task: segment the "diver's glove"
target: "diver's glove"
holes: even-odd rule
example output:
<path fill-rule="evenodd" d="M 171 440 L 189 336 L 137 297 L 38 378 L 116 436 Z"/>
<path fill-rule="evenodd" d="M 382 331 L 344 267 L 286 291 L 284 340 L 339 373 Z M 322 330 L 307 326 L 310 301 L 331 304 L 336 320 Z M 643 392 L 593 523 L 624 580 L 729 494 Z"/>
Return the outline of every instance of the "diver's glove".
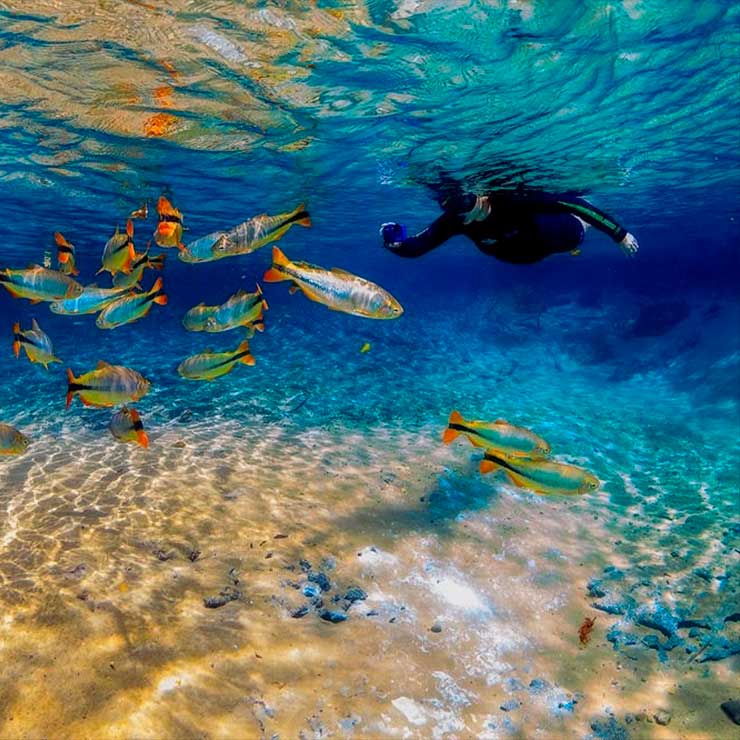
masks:
<path fill-rule="evenodd" d="M 634 257 L 639 249 L 639 245 L 636 238 L 632 234 L 628 232 L 618 244 L 626 256 L 630 257 Z"/>
<path fill-rule="evenodd" d="M 388 247 L 403 241 L 406 237 L 406 227 L 400 224 L 391 222 L 382 224 L 379 232 L 383 240 L 384 246 Z"/>

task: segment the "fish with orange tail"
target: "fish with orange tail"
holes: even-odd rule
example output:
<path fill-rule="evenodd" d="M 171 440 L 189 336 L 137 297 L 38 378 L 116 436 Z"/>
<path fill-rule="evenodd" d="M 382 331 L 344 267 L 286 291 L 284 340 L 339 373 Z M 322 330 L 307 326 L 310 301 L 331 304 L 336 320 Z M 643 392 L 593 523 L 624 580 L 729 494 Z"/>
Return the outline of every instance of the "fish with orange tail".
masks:
<path fill-rule="evenodd" d="M 322 304 L 333 310 L 373 319 L 396 319 L 403 313 L 403 308 L 393 296 L 376 284 L 338 268 L 328 269 L 302 262 L 291 262 L 278 247 L 273 247 L 273 265 L 265 274 L 263 279 L 267 282 L 292 281 L 294 289 L 299 289 L 311 300 Z"/>
<path fill-rule="evenodd" d="M 181 250 L 185 250 L 185 246 L 182 242 L 183 226 L 183 218 L 181 213 L 178 209 L 174 208 L 168 199 L 164 196 L 160 196 L 156 206 L 159 222 L 155 231 L 154 236 L 155 241 L 158 246 L 166 248 L 176 247 Z"/>
<path fill-rule="evenodd" d="M 57 253 L 58 267 L 59 271 L 65 274 L 75 276 L 79 275 L 79 270 L 76 269 L 76 253 L 74 245 L 67 241 L 65 237 L 59 232 L 54 232 L 54 237 L 57 248 Z"/>
<path fill-rule="evenodd" d="M 550 445 L 543 439 L 528 429 L 511 424 L 503 419 L 498 419 L 494 422 L 465 420 L 459 412 L 455 410 L 450 413 L 447 429 L 443 433 L 443 442 L 448 445 L 460 434 L 464 435 L 470 441 L 473 446 L 481 448 L 493 448 L 513 457 L 540 459 L 547 457 L 551 450 Z"/>
<path fill-rule="evenodd" d="M 142 219 L 144 220 L 148 218 L 148 206 L 145 202 L 140 208 L 136 209 L 130 213 L 129 218 L 132 219 Z"/>
<path fill-rule="evenodd" d="M 25 298 L 34 303 L 45 301 L 51 302 L 78 297 L 83 291 L 83 286 L 68 275 L 56 270 L 52 270 L 38 265 L 31 265 L 27 268 L 18 270 L 6 269 L 0 270 L 0 282 L 10 294 L 17 298 Z"/>
<path fill-rule="evenodd" d="M 122 442 L 132 442 L 136 443 L 142 447 L 147 448 L 149 444 L 148 436 L 144 429 L 140 416 L 135 409 L 124 406 L 114 413 L 109 425 L 109 429 L 114 438 Z"/>
<path fill-rule="evenodd" d="M 169 300 L 163 290 L 163 281 L 160 276 L 149 291 L 124 295 L 106 306 L 97 317 L 96 326 L 101 329 L 110 329 L 139 320 L 148 314 L 153 304 L 166 305 Z"/>
<path fill-rule="evenodd" d="M 21 348 L 23 348 L 28 358 L 32 362 L 42 364 L 48 370 L 49 363 L 62 362 L 54 354 L 52 342 L 48 335 L 42 330 L 36 320 L 32 319 L 32 328 L 29 330 L 21 330 L 19 322 L 15 323 L 13 329 L 14 335 L 13 350 L 17 359 L 19 357 Z"/>
<path fill-rule="evenodd" d="M 162 254 L 150 258 L 148 250 L 143 254 L 136 256 L 129 273 L 117 273 L 113 279 L 113 285 L 117 288 L 139 288 L 145 269 L 163 270 L 166 255 Z"/>
<path fill-rule="evenodd" d="M 95 369 L 76 378 L 71 369 L 67 369 L 68 387 L 65 406 L 69 408 L 74 396 L 78 395 L 84 406 L 99 407 L 112 407 L 139 400 L 148 393 L 151 385 L 147 379 L 135 370 L 123 366 L 115 365 L 100 361 Z"/>
<path fill-rule="evenodd" d="M 230 372 L 238 363 L 254 366 L 255 360 L 249 349 L 248 341 L 244 340 L 233 352 L 222 352 L 216 353 L 209 350 L 205 352 L 187 357 L 178 367 L 178 373 L 185 378 L 195 380 L 213 380 Z"/>
<path fill-rule="evenodd" d="M 586 470 L 572 465 L 545 460 L 531 460 L 509 456 L 495 450 L 487 449 L 480 463 L 480 472 L 485 474 L 499 468 L 503 469 L 512 484 L 529 490 L 540 495 L 580 495 L 595 491 L 600 485 L 599 479 Z"/>
<path fill-rule="evenodd" d="M 248 293 L 244 290 L 240 290 L 219 307 L 205 322 L 204 327 L 205 331 L 211 333 L 227 331 L 240 326 L 246 327 L 253 336 L 255 328 L 258 332 L 264 330 L 263 312 L 268 309 L 268 304 L 263 295 L 261 288 L 257 284 L 255 293 Z"/>
<path fill-rule="evenodd" d="M 120 233 L 117 226 L 113 236 L 107 241 L 103 252 L 101 269 L 95 274 L 99 274 L 105 271 L 109 272 L 114 276 L 121 272 L 128 274 L 131 270 L 133 264 L 136 258 L 133 240 L 134 230 L 133 223 L 130 218 L 127 222 L 125 232 Z"/>

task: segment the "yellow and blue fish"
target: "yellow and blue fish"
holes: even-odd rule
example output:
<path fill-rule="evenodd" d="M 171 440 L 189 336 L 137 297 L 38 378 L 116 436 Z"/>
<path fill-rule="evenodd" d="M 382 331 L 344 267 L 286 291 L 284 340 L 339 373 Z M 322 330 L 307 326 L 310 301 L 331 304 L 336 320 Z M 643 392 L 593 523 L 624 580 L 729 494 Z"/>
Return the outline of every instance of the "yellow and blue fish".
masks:
<path fill-rule="evenodd" d="M 4 423 L 0 423 L 0 455 L 19 455 L 25 452 L 30 443 L 30 439 L 10 425 Z"/>
<path fill-rule="evenodd" d="M 102 266 L 97 274 L 99 274 L 105 271 L 110 272 L 113 276 L 121 272 L 128 274 L 136 257 L 134 248 L 133 237 L 134 232 L 133 223 L 130 218 L 127 222 L 125 232 L 120 233 L 117 226 L 113 236 L 106 242 L 103 253 L 102 260 Z"/>
<path fill-rule="evenodd" d="M 460 434 L 464 435 L 475 447 L 484 448 L 494 448 L 510 456 L 540 459 L 548 456 L 551 450 L 550 445 L 543 439 L 528 429 L 511 424 L 502 418 L 493 422 L 481 421 L 466 421 L 459 412 L 455 410 L 450 413 L 447 429 L 443 433 L 443 442 L 448 445 Z"/>
<path fill-rule="evenodd" d="M 104 309 L 108 305 L 119 298 L 132 292 L 129 288 L 99 288 L 96 284 L 85 286 L 82 293 L 76 297 L 54 302 L 50 304 L 50 310 L 54 313 L 61 315 L 74 315 L 93 314 Z"/>
<path fill-rule="evenodd" d="M 141 287 L 140 283 L 145 269 L 163 270 L 166 255 L 162 254 L 150 258 L 148 250 L 143 254 L 136 256 L 131 266 L 131 270 L 128 274 L 121 272 L 114 275 L 113 280 L 113 285 L 117 288 L 125 288 L 132 289 Z"/>
<path fill-rule="evenodd" d="M 253 333 L 255 329 L 264 331 L 263 311 L 268 309 L 268 305 L 263 295 L 261 288 L 258 284 L 254 293 L 250 293 L 240 290 L 219 307 L 205 322 L 204 327 L 205 331 L 213 333 L 227 331 L 242 326 L 248 327 Z"/>
<path fill-rule="evenodd" d="M 113 407 L 129 402 L 139 401 L 150 389 L 150 382 L 135 370 L 122 366 L 112 365 L 101 360 L 95 369 L 76 378 L 71 369 L 67 369 L 68 383 L 66 402 L 67 409 L 71 404 L 74 396 L 78 395 L 84 406 L 97 407 Z"/>
<path fill-rule="evenodd" d="M 166 295 L 162 292 L 163 281 L 160 276 L 150 290 L 146 292 L 128 294 L 121 297 L 106 306 L 96 319 L 96 326 L 101 329 L 112 329 L 122 325 L 136 321 L 146 316 L 154 303 L 161 305 L 166 305 L 168 300 Z"/>
<path fill-rule="evenodd" d="M 291 262 L 278 247 L 273 247 L 273 266 L 264 274 L 264 281 L 269 282 L 290 281 L 311 300 L 322 304 L 333 310 L 367 318 L 380 319 L 396 319 L 403 313 L 403 308 L 392 295 L 376 284 L 338 268 L 327 269 L 304 262 Z"/>
<path fill-rule="evenodd" d="M 27 299 L 34 303 L 45 301 L 51 302 L 79 296 L 83 291 L 83 287 L 71 277 L 59 271 L 46 268 L 39 265 L 31 265 L 27 268 L 18 270 L 6 269 L 0 271 L 0 282 L 14 297 Z"/>
<path fill-rule="evenodd" d="M 17 359 L 20 353 L 21 347 L 25 350 L 27 356 L 30 361 L 42 364 L 48 371 L 48 364 L 56 362 L 61 362 L 54 354 L 52 342 L 48 335 L 42 330 L 35 319 L 32 319 L 32 328 L 29 330 L 21 330 L 19 322 L 15 323 L 13 329 L 14 335 L 13 350 Z"/>
<path fill-rule="evenodd" d="M 115 412 L 110 422 L 109 429 L 113 437 L 122 442 L 134 442 L 142 447 L 147 448 L 149 443 L 148 436 L 144 429 L 140 416 L 135 409 L 124 406 Z"/>
<path fill-rule="evenodd" d="M 203 303 L 201 303 L 190 309 L 185 315 L 182 320 L 183 325 L 187 330 L 195 332 L 205 330 L 205 325 L 208 320 L 219 308 L 219 306 L 207 306 Z"/>
<path fill-rule="evenodd" d="M 544 460 L 530 460 L 508 456 L 493 450 L 486 450 L 480 464 L 480 472 L 485 474 L 499 468 L 504 470 L 511 483 L 541 495 L 580 495 L 595 491 L 600 485 L 600 480 L 588 471 L 573 465 Z"/>
<path fill-rule="evenodd" d="M 230 372 L 238 362 L 252 366 L 256 363 L 250 352 L 248 343 L 245 339 L 233 352 L 213 352 L 209 350 L 205 352 L 187 357 L 178 367 L 178 373 L 184 378 L 196 380 L 213 380 Z"/>

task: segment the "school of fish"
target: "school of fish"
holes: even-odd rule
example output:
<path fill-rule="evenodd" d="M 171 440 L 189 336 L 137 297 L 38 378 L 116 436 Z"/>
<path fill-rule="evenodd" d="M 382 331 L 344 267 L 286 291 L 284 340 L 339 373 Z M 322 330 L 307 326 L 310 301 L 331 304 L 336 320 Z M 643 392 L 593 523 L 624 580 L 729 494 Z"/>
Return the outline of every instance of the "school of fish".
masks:
<path fill-rule="evenodd" d="M 111 330 L 146 318 L 154 305 L 167 306 L 168 300 L 162 276 L 158 276 L 147 290 L 141 286 L 147 270 L 163 271 L 165 254 L 151 255 L 151 240 L 142 253 L 136 253 L 133 221 L 149 218 L 147 203 L 128 214 L 123 231 L 118 226 L 103 247 L 100 269 L 95 274 L 110 273 L 111 286 L 83 285 L 75 279 L 80 274 L 77 248 L 60 232 L 54 232 L 58 269 L 34 264 L 22 269 L 0 269 L 0 283 L 13 297 L 50 304 L 50 311 L 61 316 L 96 315 L 95 323 L 100 330 Z M 480 463 L 480 473 L 502 470 L 512 484 L 541 495 L 578 495 L 596 490 L 601 482 L 587 470 L 550 459 L 551 445 L 532 431 L 497 418 L 494 422 L 465 420 L 458 411 L 451 412 L 442 438 L 447 445 L 461 434 L 485 453 Z M 184 245 L 182 240 L 184 229 L 182 212 L 163 194 L 156 202 L 157 224 L 151 239 L 158 248 L 177 248 L 180 262 L 196 264 L 247 255 L 282 238 L 293 226 L 311 227 L 311 218 L 304 204 L 276 216 L 262 214 L 224 231 L 214 232 Z M 228 374 L 238 365 L 256 365 L 248 340 L 265 329 L 264 315 L 269 305 L 259 284 L 252 294 L 241 288 L 217 306 L 200 303 L 186 312 L 181 324 L 190 332 L 219 333 L 242 329 L 245 336 L 234 349 L 216 350 L 209 348 L 181 360 L 176 372 L 187 380 L 212 381 Z M 402 305 L 380 285 L 339 268 L 328 268 L 289 259 L 278 246 L 273 246 L 271 267 L 263 275 L 264 282 L 290 282 L 290 293 L 302 292 L 306 298 L 338 312 L 371 319 L 390 320 L 403 315 Z M 85 407 L 115 408 L 108 427 L 113 439 L 147 448 L 150 442 L 138 411 L 131 406 L 148 394 L 152 383 L 135 369 L 102 361 L 93 369 L 78 375 L 67 368 L 67 409 L 76 395 Z M 43 365 L 47 371 L 52 363 L 60 363 L 51 340 L 34 318 L 30 329 L 22 329 L 18 321 L 13 326 L 13 353 L 19 358 L 22 349 L 30 362 Z M 0 455 L 24 454 L 31 441 L 12 426 L 0 422 Z M 366 342 L 359 351 L 366 353 L 371 347 Z"/>

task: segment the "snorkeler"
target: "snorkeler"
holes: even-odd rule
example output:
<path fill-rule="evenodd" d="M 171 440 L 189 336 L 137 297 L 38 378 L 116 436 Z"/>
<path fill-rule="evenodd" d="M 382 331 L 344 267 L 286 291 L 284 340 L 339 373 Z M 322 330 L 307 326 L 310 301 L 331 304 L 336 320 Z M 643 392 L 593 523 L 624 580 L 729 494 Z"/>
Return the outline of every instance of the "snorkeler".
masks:
<path fill-rule="evenodd" d="M 396 223 L 384 223 L 379 231 L 386 248 L 402 257 L 419 257 L 438 247 L 453 236 L 464 235 L 470 238 L 482 252 L 505 262 L 520 264 L 535 263 L 555 253 L 578 253 L 586 229 L 592 226 L 611 237 L 627 256 L 635 256 L 639 246 L 635 237 L 606 214 L 579 197 L 551 194 L 538 191 L 497 191 L 480 197 L 472 194 L 453 195 L 442 202 L 443 214 L 419 234 L 408 237 L 404 226 Z"/>

